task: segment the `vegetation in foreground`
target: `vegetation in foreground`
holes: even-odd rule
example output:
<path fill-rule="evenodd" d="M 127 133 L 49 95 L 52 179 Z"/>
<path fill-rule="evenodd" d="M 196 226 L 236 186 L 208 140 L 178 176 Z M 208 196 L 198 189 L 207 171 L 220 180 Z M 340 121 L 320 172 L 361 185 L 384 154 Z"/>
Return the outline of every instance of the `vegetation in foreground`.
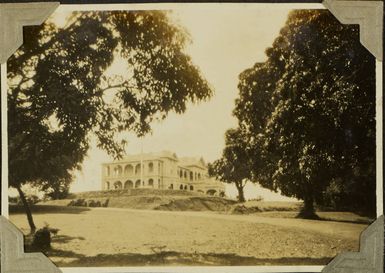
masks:
<path fill-rule="evenodd" d="M 376 212 L 375 137 L 375 58 L 361 44 L 359 38 L 359 28 L 355 25 L 342 25 L 328 10 L 296 10 L 291 12 L 285 25 L 271 47 L 266 50 L 267 62 L 257 64 L 241 73 L 239 77 L 239 94 L 233 114 L 238 118 L 238 128 L 230 129 L 226 134 L 226 146 L 220 159 L 211 164 L 211 173 L 226 183 L 235 183 L 239 192 L 239 201 L 244 202 L 243 191 L 244 183 L 250 180 L 272 190 L 279 191 L 284 195 L 294 197 L 304 201 L 303 209 L 298 217 L 316 219 L 315 205 L 327 206 L 337 210 L 349 210 L 367 215 L 374 216 Z"/>

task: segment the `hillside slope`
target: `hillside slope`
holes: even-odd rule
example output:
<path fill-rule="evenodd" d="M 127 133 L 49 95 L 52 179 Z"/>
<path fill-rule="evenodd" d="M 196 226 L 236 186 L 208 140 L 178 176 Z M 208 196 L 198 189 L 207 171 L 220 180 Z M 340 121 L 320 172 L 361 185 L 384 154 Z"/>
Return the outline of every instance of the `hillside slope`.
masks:
<path fill-rule="evenodd" d="M 38 204 L 41 205 L 75 206 L 103 207 L 124 208 L 138 209 L 187 211 L 185 210 L 198 211 L 229 211 L 236 202 L 236 201 L 219 197 L 214 197 L 201 194 L 201 193 L 185 191 L 165 190 L 143 189 L 125 189 L 127 190 L 96 191 L 79 193 L 70 195 L 71 199 L 45 201 Z"/>

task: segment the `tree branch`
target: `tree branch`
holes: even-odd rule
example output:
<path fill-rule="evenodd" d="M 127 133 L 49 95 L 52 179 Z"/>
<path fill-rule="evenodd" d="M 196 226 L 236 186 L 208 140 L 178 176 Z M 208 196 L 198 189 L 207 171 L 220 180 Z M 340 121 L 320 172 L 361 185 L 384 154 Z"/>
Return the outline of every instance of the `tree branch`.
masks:
<path fill-rule="evenodd" d="M 128 85 L 129 81 L 130 80 L 127 80 L 119 84 L 111 85 L 107 86 L 107 87 L 100 89 L 96 92 L 96 95 L 101 95 L 105 92 L 111 89 L 122 88 L 122 87 L 131 88 L 135 88 L 135 86 L 131 85 L 132 86 Z"/>

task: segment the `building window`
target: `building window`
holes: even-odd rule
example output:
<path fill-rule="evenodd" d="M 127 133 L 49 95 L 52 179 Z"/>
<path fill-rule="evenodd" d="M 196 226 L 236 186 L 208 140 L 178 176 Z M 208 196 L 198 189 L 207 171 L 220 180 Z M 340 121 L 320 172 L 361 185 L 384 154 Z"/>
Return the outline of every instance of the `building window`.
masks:
<path fill-rule="evenodd" d="M 187 173 L 188 172 L 184 171 L 184 178 L 187 179 Z"/>
<path fill-rule="evenodd" d="M 188 188 L 186 184 L 184 187 L 184 190 L 187 190 Z"/>
<path fill-rule="evenodd" d="M 139 180 L 138 179 L 135 183 L 135 188 L 139 188 L 141 185 L 141 181 Z"/>
<path fill-rule="evenodd" d="M 201 179 L 201 175 L 202 174 L 198 173 L 198 177 L 199 181 Z"/>
<path fill-rule="evenodd" d="M 193 172 L 190 172 L 190 179 L 192 182 L 193 178 Z"/>
<path fill-rule="evenodd" d="M 130 189 L 134 187 L 132 186 L 134 186 L 132 181 L 131 180 L 127 180 L 124 185 L 124 189 Z"/>
<path fill-rule="evenodd" d="M 154 187 L 154 180 L 153 179 L 149 179 L 148 181 L 148 185 L 151 187 Z"/>
<path fill-rule="evenodd" d="M 133 166 L 131 165 L 126 165 L 124 169 L 124 171 L 125 175 L 129 175 L 133 174 Z"/>
<path fill-rule="evenodd" d="M 181 179 L 183 176 L 183 171 L 181 170 L 179 170 L 179 175 Z"/>
<path fill-rule="evenodd" d="M 160 190 L 161 187 L 161 183 L 159 178 L 158 180 L 158 187 Z"/>
<path fill-rule="evenodd" d="M 110 176 L 110 167 L 108 166 L 107 165 L 106 170 L 107 176 Z"/>
<path fill-rule="evenodd" d="M 135 174 L 140 174 L 141 172 L 141 165 L 139 164 L 138 163 L 135 167 Z"/>
<path fill-rule="evenodd" d="M 116 176 L 120 176 L 122 173 L 122 167 L 120 166 L 116 166 L 114 169 L 114 175 Z"/>
<path fill-rule="evenodd" d="M 106 190 L 109 190 L 110 188 L 110 183 L 108 182 L 107 181 L 105 185 L 107 186 L 105 186 Z"/>
<path fill-rule="evenodd" d="M 190 186 L 190 191 L 193 191 L 194 189 L 194 188 L 191 184 Z"/>
<path fill-rule="evenodd" d="M 179 188 L 181 190 L 183 190 L 183 185 L 181 184 Z"/>
<path fill-rule="evenodd" d="M 151 161 L 148 165 L 148 172 L 151 173 L 152 173 L 154 168 L 154 165 Z"/>
<path fill-rule="evenodd" d="M 117 190 L 122 189 L 122 182 L 118 181 L 117 180 L 114 184 L 114 189 Z"/>
<path fill-rule="evenodd" d="M 173 189 L 174 188 L 172 183 L 171 185 L 170 183 L 170 187 L 168 188 Z"/>

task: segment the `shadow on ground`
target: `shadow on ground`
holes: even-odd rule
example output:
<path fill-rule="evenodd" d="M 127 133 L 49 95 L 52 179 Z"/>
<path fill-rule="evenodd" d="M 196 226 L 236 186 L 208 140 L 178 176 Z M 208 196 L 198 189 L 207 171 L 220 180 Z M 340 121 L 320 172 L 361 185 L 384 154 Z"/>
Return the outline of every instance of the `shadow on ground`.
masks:
<path fill-rule="evenodd" d="M 65 235 L 55 235 L 54 237 L 53 235 L 52 242 L 55 243 L 67 243 L 73 240 L 85 240 L 85 238 L 80 236 L 76 237 L 67 236 Z"/>
<path fill-rule="evenodd" d="M 347 212 L 334 212 L 322 211 L 317 213 L 318 219 L 310 219 L 313 220 L 333 222 L 349 223 L 356 224 L 362 224 L 369 225 L 376 220 L 366 216 L 361 216 Z M 293 218 L 302 219 L 306 219 L 304 218 L 298 217 L 298 212 L 290 211 L 271 211 L 267 212 L 258 212 L 253 215 L 272 218 L 280 218 L 295 219 Z"/>
<path fill-rule="evenodd" d="M 47 253 L 49 257 L 56 259 L 62 257 L 77 258 L 67 262 L 56 262 L 57 266 L 62 267 L 101 267 L 124 266 L 246 266 L 269 265 L 325 265 L 331 261 L 332 257 L 318 258 L 310 258 L 306 257 L 292 258 L 287 257 L 272 259 L 263 259 L 252 257 L 245 257 L 232 254 L 202 253 L 182 253 L 170 251 L 164 251 L 159 253 L 149 254 L 126 253 L 122 254 L 114 254 L 110 255 L 102 254 L 90 257 L 74 253 L 70 251 L 52 250 Z"/>
<path fill-rule="evenodd" d="M 352 220 L 334 219 L 325 217 L 321 217 L 317 220 L 321 221 L 325 221 L 338 222 L 345 223 L 360 224 L 364 224 L 369 225 L 375 221 L 374 219 L 362 219 Z"/>
<path fill-rule="evenodd" d="M 53 213 L 58 214 L 56 213 L 73 214 L 79 214 L 90 210 L 89 208 L 85 207 L 62 206 L 47 205 L 32 205 L 31 208 L 32 213 L 35 214 L 49 213 Z M 9 213 L 12 214 L 25 213 L 24 207 L 20 205 L 9 205 Z"/>

